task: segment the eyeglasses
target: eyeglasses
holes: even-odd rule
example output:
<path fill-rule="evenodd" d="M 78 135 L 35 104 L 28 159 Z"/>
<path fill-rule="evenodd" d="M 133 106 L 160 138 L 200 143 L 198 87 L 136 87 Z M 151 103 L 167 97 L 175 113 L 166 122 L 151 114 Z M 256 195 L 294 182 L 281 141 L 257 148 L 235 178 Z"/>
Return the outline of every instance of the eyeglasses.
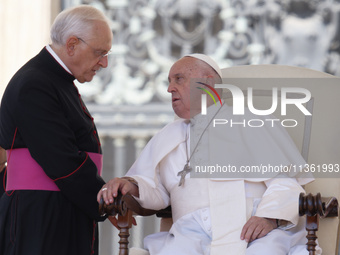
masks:
<path fill-rule="evenodd" d="M 111 48 L 108 52 L 102 50 L 98 50 L 94 48 L 81 38 L 78 37 L 76 38 L 84 43 L 93 50 L 94 54 L 101 59 L 108 56 L 108 55 L 112 53 L 112 52 Z"/>

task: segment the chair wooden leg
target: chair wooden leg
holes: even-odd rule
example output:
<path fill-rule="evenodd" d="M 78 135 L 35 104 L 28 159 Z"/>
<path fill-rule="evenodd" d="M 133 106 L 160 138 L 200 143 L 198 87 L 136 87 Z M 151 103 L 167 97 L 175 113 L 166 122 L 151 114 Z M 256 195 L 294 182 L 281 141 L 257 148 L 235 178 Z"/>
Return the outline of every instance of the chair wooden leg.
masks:
<path fill-rule="evenodd" d="M 306 229 L 308 233 L 307 236 L 307 241 L 308 239 L 307 246 L 307 250 L 309 251 L 309 255 L 315 255 L 316 248 L 315 250 L 316 244 L 317 235 L 316 237 L 316 231 L 318 230 L 319 220 L 319 215 L 315 214 L 317 215 L 309 216 L 307 214 L 306 221 Z"/>
<path fill-rule="evenodd" d="M 132 212 L 131 210 L 127 210 L 127 212 L 125 216 L 118 216 L 118 227 L 120 228 L 119 237 L 120 237 L 119 244 L 119 255 L 128 255 L 129 252 L 128 247 L 129 242 L 128 239 L 130 235 L 129 232 L 129 230 L 132 226 Z"/>

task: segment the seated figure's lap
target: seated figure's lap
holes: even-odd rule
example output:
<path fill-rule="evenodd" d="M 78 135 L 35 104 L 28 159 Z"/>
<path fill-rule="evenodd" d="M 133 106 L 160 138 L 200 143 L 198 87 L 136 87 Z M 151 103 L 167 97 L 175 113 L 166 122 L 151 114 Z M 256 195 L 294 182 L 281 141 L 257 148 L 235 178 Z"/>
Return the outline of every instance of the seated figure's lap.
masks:
<path fill-rule="evenodd" d="M 279 255 L 309 255 L 305 244 L 292 244 L 291 236 L 285 230 L 275 229 L 266 235 L 266 236 L 249 243 L 248 247 L 246 251 L 246 255 L 274 255 L 272 254 Z"/>
<path fill-rule="evenodd" d="M 144 240 L 144 245 L 151 255 L 163 255 L 176 254 L 180 255 L 184 254 L 197 255 L 206 255 L 210 254 L 211 231 L 210 221 L 204 219 L 210 219 L 210 215 L 209 210 L 205 209 L 200 209 L 177 220 L 172 226 L 169 232 L 160 232 L 147 236 Z"/>

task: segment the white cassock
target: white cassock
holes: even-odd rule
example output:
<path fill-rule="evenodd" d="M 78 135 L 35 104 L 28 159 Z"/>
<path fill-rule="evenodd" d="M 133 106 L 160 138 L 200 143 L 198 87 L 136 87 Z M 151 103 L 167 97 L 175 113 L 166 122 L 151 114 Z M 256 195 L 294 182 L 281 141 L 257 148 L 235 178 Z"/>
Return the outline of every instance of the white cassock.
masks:
<path fill-rule="evenodd" d="M 249 130 L 242 125 L 213 127 L 210 121 L 211 117 L 223 119 L 232 116 L 230 107 L 225 105 L 220 109 L 215 105 L 208 108 L 210 112 L 210 119 L 199 114 L 190 121 L 179 119 L 165 127 L 151 139 L 127 174 L 138 182 L 140 196 L 138 200 L 143 207 L 158 210 L 166 207 L 171 204 L 174 224 L 169 232 L 162 232 L 146 237 L 145 242 L 145 247 L 153 255 L 209 254 L 214 255 L 228 254 L 233 255 L 273 254 L 278 255 L 299 255 L 308 254 L 306 247 L 306 233 L 304 226 L 305 219 L 298 216 L 298 202 L 299 194 L 304 191 L 301 186 L 313 180 L 310 176 L 302 173 L 286 173 L 292 178 L 271 178 L 283 175 L 278 173 L 251 176 L 242 172 L 232 176 L 223 174 L 217 177 L 206 173 L 197 175 L 208 178 L 189 178 L 195 173 L 187 174 L 184 185 L 178 186 L 180 178 L 177 174 L 182 170 L 190 156 L 189 139 L 192 144 L 193 155 L 190 161 L 193 171 L 202 164 L 213 164 L 238 166 L 265 165 L 303 165 L 305 162 L 289 136 L 283 128 L 263 127 Z M 252 215 L 283 220 L 287 223 L 267 235 L 248 244 L 240 238 L 242 228 L 246 222 Z M 241 123 L 241 117 L 233 117 L 234 121 Z M 201 146 L 195 147 L 198 141 Z"/>

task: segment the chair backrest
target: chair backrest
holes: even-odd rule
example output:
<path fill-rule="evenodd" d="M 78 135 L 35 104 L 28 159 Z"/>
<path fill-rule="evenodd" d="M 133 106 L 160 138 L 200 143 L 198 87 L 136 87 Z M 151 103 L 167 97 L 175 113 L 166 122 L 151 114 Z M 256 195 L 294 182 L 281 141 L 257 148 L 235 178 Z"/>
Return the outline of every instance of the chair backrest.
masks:
<path fill-rule="evenodd" d="M 340 174 L 337 170 L 340 163 L 340 144 L 338 140 L 338 128 L 340 124 L 340 101 L 338 97 L 340 96 L 340 78 L 321 72 L 303 68 L 297 67 L 274 65 L 249 65 L 245 66 L 238 66 L 222 69 L 223 83 L 233 84 L 243 90 L 247 90 L 248 86 L 253 89 L 254 107 L 258 109 L 269 109 L 272 102 L 272 88 L 277 87 L 281 92 L 283 87 L 286 88 L 299 87 L 307 89 L 311 94 L 311 100 L 303 106 L 313 115 L 307 116 L 302 113 L 300 109 L 294 105 L 287 109 L 287 116 L 281 115 L 281 108 L 279 103 L 276 110 L 273 114 L 278 118 L 282 120 L 286 120 L 287 126 L 295 123 L 287 119 L 294 119 L 299 124 L 295 127 L 287 127 L 286 129 L 308 163 L 311 170 L 316 172 L 316 179 L 313 183 L 306 185 L 305 190 L 309 193 L 315 194 L 320 192 L 323 197 L 333 196 L 340 199 L 340 179 L 336 178 L 340 176 Z M 339 218 L 333 218 L 331 219 L 321 219 L 319 229 L 317 233 L 318 239 L 324 255 L 332 255 L 337 254 L 338 242 Z M 288 96 L 295 98 L 294 92 Z M 271 82 L 273 86 L 268 86 Z M 334 174 L 329 174 L 332 170 Z"/>

